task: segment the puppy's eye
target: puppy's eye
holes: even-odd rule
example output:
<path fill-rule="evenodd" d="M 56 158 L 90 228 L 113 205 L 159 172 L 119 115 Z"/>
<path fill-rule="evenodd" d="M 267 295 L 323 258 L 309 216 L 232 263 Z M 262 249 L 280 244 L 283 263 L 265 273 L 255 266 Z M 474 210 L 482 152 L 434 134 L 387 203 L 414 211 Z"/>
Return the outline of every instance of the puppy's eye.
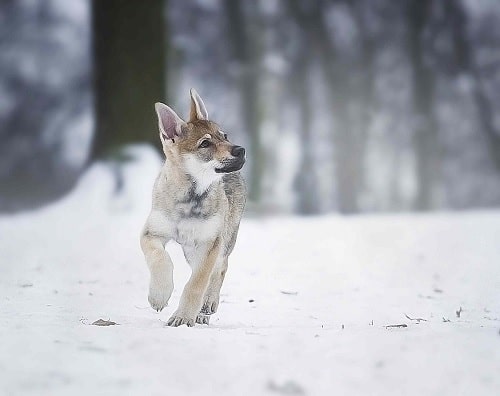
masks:
<path fill-rule="evenodd" d="M 210 143 L 210 141 L 206 139 L 202 141 L 199 145 L 200 148 L 205 148 L 209 147 Z"/>
<path fill-rule="evenodd" d="M 223 133 L 223 136 L 226 141 L 227 139 L 227 134 L 225 133 Z"/>

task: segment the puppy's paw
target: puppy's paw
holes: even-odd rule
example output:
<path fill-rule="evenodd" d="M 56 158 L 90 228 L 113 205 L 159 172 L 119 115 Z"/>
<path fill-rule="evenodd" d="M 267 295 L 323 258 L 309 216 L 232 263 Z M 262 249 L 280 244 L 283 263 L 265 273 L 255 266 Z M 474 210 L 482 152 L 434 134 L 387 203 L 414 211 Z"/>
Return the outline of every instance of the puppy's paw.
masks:
<path fill-rule="evenodd" d="M 188 316 L 181 313 L 175 312 L 169 319 L 167 323 L 167 325 L 172 327 L 176 327 L 180 326 L 184 324 L 188 326 L 189 327 L 193 327 L 196 319 Z"/>
<path fill-rule="evenodd" d="M 219 303 L 219 296 L 209 295 L 207 296 L 206 296 L 200 312 L 200 314 L 207 315 L 211 315 L 217 312 L 218 307 Z"/>
<path fill-rule="evenodd" d="M 173 286 L 163 285 L 156 283 L 151 282 L 149 290 L 148 300 L 152 308 L 159 312 L 167 305 L 173 290 Z"/>
<path fill-rule="evenodd" d="M 211 316 L 207 315 L 201 313 L 197 315 L 196 322 L 196 323 L 200 324 L 204 324 L 209 325 L 210 317 Z"/>

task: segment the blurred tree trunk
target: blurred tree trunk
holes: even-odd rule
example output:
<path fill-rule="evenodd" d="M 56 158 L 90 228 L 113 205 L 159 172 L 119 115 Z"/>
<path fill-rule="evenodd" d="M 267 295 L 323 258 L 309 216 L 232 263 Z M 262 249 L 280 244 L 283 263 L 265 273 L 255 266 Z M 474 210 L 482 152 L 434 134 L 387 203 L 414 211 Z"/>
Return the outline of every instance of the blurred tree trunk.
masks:
<path fill-rule="evenodd" d="M 241 102 L 243 121 L 250 138 L 249 156 L 251 163 L 249 190 L 249 198 L 255 202 L 259 202 L 261 197 L 261 190 L 263 166 L 264 161 L 260 138 L 259 129 L 260 121 L 258 104 L 259 90 L 257 74 L 258 72 L 258 56 L 256 49 L 255 40 L 251 40 L 248 30 L 249 20 L 245 17 L 243 1 L 235 0 L 225 0 L 224 5 L 224 11 L 226 15 L 227 24 L 232 56 L 236 63 L 237 69 L 237 80 L 241 96 Z M 252 8 L 256 6 L 253 2 L 249 2 Z"/>
<path fill-rule="evenodd" d="M 418 189 L 415 204 L 415 210 L 427 210 L 433 207 L 433 194 L 438 172 L 437 149 L 438 142 L 437 135 L 437 125 L 434 113 L 434 74 L 430 67 L 425 61 L 424 31 L 428 22 L 432 6 L 432 0 L 410 0 L 407 10 L 408 28 L 408 51 L 411 70 L 412 88 L 412 98 L 416 119 L 414 134 L 414 144 L 416 160 L 417 183 Z"/>
<path fill-rule="evenodd" d="M 297 98 L 300 115 L 299 133 L 300 135 L 300 159 L 299 166 L 294 185 L 297 196 L 297 212 L 301 214 L 308 215 L 319 213 L 318 181 L 314 166 L 315 162 L 314 149 L 313 143 L 314 139 L 312 127 L 313 113 L 310 90 L 310 81 L 308 77 L 311 55 L 307 42 L 302 44 L 299 58 L 295 63 L 296 69 L 292 77 L 291 86 L 292 95 Z"/>
<path fill-rule="evenodd" d="M 376 110 L 375 89 L 375 68 L 374 64 L 375 48 L 375 40 L 371 31 L 369 30 L 367 21 L 369 16 L 367 9 L 369 4 L 374 0 L 353 0 L 347 3 L 350 7 L 356 26 L 360 33 L 360 61 L 359 76 L 357 86 L 357 95 L 359 102 L 359 113 L 354 120 L 350 120 L 357 128 L 354 141 L 355 149 L 354 151 L 357 155 L 355 168 L 357 169 L 355 177 L 355 191 L 357 203 L 356 211 L 359 211 L 359 199 L 365 187 L 366 179 L 365 181 L 366 173 L 365 167 L 366 162 L 367 142 L 370 127 Z"/>
<path fill-rule="evenodd" d="M 311 81 L 308 76 L 311 70 L 311 61 L 313 53 L 310 43 L 310 34 L 309 27 L 300 23 L 302 16 L 302 12 L 296 2 L 289 2 L 290 7 L 288 11 L 296 22 L 297 28 L 301 32 L 299 42 L 299 48 L 293 62 L 290 78 L 290 94 L 296 99 L 299 112 L 299 128 L 300 152 L 299 167 L 294 182 L 294 188 L 297 196 L 296 207 L 297 212 L 301 214 L 307 215 L 319 213 L 318 182 L 315 171 L 314 150 L 313 143 L 314 139 L 312 127 L 313 115 L 312 99 L 310 88 Z"/>
<path fill-rule="evenodd" d="M 499 132 L 495 126 L 493 106 L 484 89 L 480 71 L 475 61 L 471 44 L 467 36 L 468 18 L 461 0 L 446 0 L 447 15 L 451 26 L 455 63 L 459 73 L 468 75 L 473 81 L 473 93 L 479 117 L 479 123 L 481 130 L 485 135 L 489 143 L 490 153 L 492 159 L 496 167 L 500 170 L 500 136 Z"/>
<path fill-rule="evenodd" d="M 110 155 L 117 155 L 117 148 L 129 143 L 148 142 L 158 147 L 157 121 L 154 112 L 154 102 L 164 101 L 166 85 L 165 80 L 165 64 L 166 54 L 165 35 L 164 0 L 149 0 L 146 5 L 139 1 L 101 0 L 92 0 L 92 18 L 95 94 L 95 133 L 93 141 L 90 160 Z"/>
<path fill-rule="evenodd" d="M 13 212 L 37 208 L 59 199 L 73 188 L 81 173 L 82 164 L 79 157 L 70 157 L 67 152 L 69 136 L 88 109 L 90 96 L 88 85 L 87 54 L 85 50 L 88 42 L 87 29 L 84 18 L 73 19 L 60 12 L 59 7 L 49 0 L 42 0 L 31 3 L 9 0 L 0 2 L 0 98 L 0 212 Z M 68 40 L 61 40 L 61 35 L 72 37 L 78 32 L 82 34 L 78 43 Z M 78 51 L 73 50 L 75 45 L 79 46 Z"/>
<path fill-rule="evenodd" d="M 335 168 L 337 191 L 337 204 L 339 213 L 350 214 L 359 212 L 358 201 L 358 192 L 360 188 L 360 174 L 362 170 L 360 159 L 359 147 L 357 144 L 358 138 L 350 120 L 349 74 L 346 65 L 343 60 L 339 58 L 338 53 L 329 39 L 329 33 L 324 22 L 322 10 L 316 6 L 313 32 L 319 49 L 320 59 L 326 77 L 334 129 L 332 134 L 335 158 Z"/>
<path fill-rule="evenodd" d="M 324 16 L 328 2 L 322 1 L 316 1 L 312 2 L 295 0 L 289 0 L 290 11 L 299 26 L 303 26 L 309 37 L 310 44 L 318 55 L 327 83 L 332 119 L 334 127 L 332 136 L 335 156 L 335 165 L 338 205 L 339 212 L 347 214 L 358 212 L 358 194 L 362 177 L 363 168 L 360 161 L 359 140 L 350 120 L 349 111 L 349 75 L 346 64 L 339 57 L 330 37 L 330 33 L 325 23 Z"/>

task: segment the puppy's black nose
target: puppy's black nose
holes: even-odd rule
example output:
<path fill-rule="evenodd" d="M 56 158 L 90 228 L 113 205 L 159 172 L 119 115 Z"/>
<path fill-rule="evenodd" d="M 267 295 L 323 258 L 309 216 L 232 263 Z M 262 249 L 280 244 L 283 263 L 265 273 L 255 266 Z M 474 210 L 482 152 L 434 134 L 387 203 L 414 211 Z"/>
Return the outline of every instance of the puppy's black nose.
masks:
<path fill-rule="evenodd" d="M 231 150 L 231 155 L 235 157 L 244 157 L 245 153 L 245 149 L 243 147 L 239 146 L 233 146 Z"/>

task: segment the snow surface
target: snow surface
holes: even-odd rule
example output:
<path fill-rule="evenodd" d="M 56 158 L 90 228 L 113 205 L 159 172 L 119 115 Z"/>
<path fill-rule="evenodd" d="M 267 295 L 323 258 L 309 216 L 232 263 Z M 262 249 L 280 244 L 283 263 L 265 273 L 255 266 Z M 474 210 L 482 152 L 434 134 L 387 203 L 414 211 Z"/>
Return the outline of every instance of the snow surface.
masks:
<path fill-rule="evenodd" d="M 49 207 L 24 214 L 0 217 L 0 394 L 5 395 L 355 395 L 500 395 L 500 212 L 449 213 L 430 215 L 385 215 L 350 217 L 330 216 L 310 218 L 244 218 L 223 289 L 222 303 L 208 326 L 169 328 L 164 324 L 175 308 L 189 271 L 178 245 L 167 245 L 176 266 L 176 287 L 170 305 L 158 315 L 147 303 L 148 274 L 137 238 L 148 211 L 152 184 L 160 165 L 157 157 L 142 147 L 130 151 L 141 161 L 128 163 L 124 169 L 125 193 L 115 197 L 112 172 L 104 163 L 91 168 L 71 195 Z M 97 319 L 113 320 L 120 325 L 105 327 L 91 326 Z M 397 324 L 406 324 L 407 328 L 385 328 Z M 408 320 L 405 315 L 427 321 Z"/>

